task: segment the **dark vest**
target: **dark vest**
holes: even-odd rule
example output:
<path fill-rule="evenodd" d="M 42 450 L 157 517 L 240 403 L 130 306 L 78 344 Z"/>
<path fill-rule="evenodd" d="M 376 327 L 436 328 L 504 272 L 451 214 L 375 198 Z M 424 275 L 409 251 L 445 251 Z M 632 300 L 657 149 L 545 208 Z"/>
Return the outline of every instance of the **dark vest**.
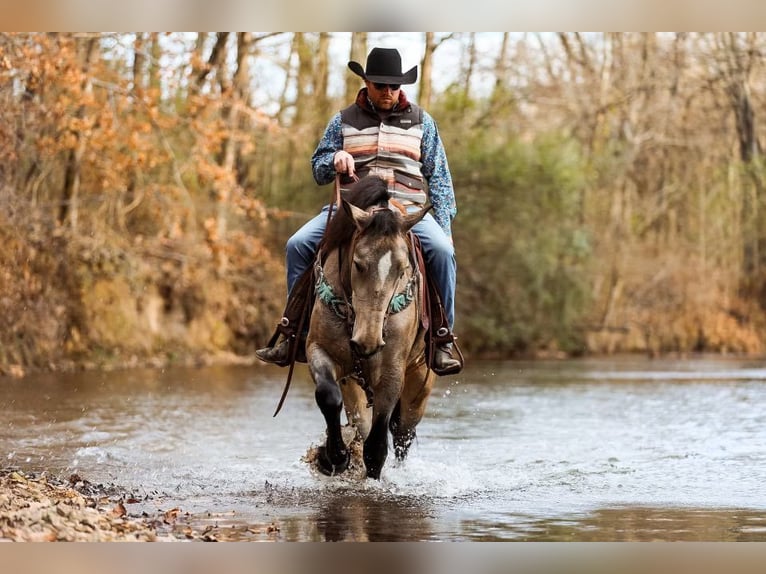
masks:
<path fill-rule="evenodd" d="M 406 203 L 424 204 L 427 199 L 427 184 L 421 172 L 421 144 L 423 132 L 422 119 L 423 115 L 422 108 L 410 103 L 404 110 L 392 112 L 386 119 L 381 121 L 377 114 L 354 104 L 341 111 L 343 149 L 354 157 L 356 172 L 360 177 L 371 174 L 379 176 L 386 180 L 392 197 Z M 344 178 L 341 183 L 346 184 L 351 183 Z"/>

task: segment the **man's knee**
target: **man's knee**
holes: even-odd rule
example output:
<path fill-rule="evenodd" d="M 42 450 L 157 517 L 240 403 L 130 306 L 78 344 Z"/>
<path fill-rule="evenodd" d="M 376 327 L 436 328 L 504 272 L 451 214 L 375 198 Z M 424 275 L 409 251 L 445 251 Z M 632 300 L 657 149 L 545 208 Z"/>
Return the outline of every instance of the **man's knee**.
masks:
<path fill-rule="evenodd" d="M 297 233 L 289 237 L 286 243 L 285 248 L 286 253 L 288 257 L 297 253 L 300 249 L 301 241 Z"/>
<path fill-rule="evenodd" d="M 427 260 L 435 264 L 442 266 L 455 266 L 455 253 L 453 245 L 446 236 L 443 238 L 434 238 L 429 242 L 426 255 Z"/>
<path fill-rule="evenodd" d="M 309 244 L 309 240 L 300 233 L 296 233 L 287 240 L 285 248 L 288 260 L 296 258 L 303 260 L 313 257 L 313 246 Z"/>
<path fill-rule="evenodd" d="M 455 256 L 454 247 L 450 238 L 435 220 L 431 214 L 427 214 L 413 229 L 414 233 L 419 237 L 423 252 L 424 258 L 429 265 L 434 263 L 440 266 L 450 265 L 454 265 Z"/>

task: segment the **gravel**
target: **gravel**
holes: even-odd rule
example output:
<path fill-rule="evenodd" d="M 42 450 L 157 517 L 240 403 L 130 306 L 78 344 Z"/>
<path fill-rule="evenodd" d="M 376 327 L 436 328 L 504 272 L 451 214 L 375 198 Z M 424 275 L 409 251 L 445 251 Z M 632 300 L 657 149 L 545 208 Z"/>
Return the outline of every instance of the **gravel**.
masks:
<path fill-rule="evenodd" d="M 113 486 L 95 485 L 77 475 L 72 475 L 66 480 L 49 477 L 45 473 L 33 474 L 16 469 L 0 469 L 0 541 L 82 541 L 86 542 L 133 541 L 144 542 L 167 541 L 266 541 L 279 539 L 279 528 L 277 524 L 245 525 L 223 527 L 184 513 L 178 507 L 152 514 L 131 515 L 128 509 L 132 504 L 141 502 L 130 493 Z"/>

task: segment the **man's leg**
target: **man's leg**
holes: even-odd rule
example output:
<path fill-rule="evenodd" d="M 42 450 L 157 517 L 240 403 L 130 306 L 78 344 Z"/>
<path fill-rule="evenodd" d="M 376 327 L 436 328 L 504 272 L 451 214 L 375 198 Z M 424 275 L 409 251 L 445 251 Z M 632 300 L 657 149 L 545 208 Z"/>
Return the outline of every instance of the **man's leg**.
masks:
<path fill-rule="evenodd" d="M 436 284 L 440 293 L 451 330 L 454 325 L 454 301 L 456 285 L 456 263 L 454 247 L 450 239 L 443 230 L 429 213 L 413 227 L 413 232 L 419 237 L 428 271 L 430 277 Z"/>
<path fill-rule="evenodd" d="M 324 234 L 329 206 L 325 206 L 320 213 L 306 223 L 289 238 L 285 246 L 286 256 L 287 292 L 289 297 L 297 281 L 304 272 L 313 264 L 318 246 Z"/>
<path fill-rule="evenodd" d="M 429 212 L 412 230 L 420 240 L 427 269 L 430 278 L 435 284 L 440 294 L 451 333 L 453 329 L 455 314 L 454 305 L 456 285 L 456 261 L 454 247 L 450 239 Z M 459 372 L 462 368 L 462 361 L 452 356 L 452 343 L 445 345 L 441 345 L 435 350 L 434 363 L 433 367 L 437 374 L 453 374 Z"/>
<path fill-rule="evenodd" d="M 290 306 L 290 297 L 302 295 L 299 293 L 292 293 L 299 279 L 313 264 L 318 246 L 323 236 L 327 220 L 327 211 L 330 206 L 325 206 L 321 212 L 305 224 L 289 238 L 286 244 L 286 262 L 288 301 L 286 308 Z M 283 366 L 290 362 L 289 352 L 290 348 L 288 339 L 284 338 L 272 347 L 267 346 L 256 351 L 256 356 L 263 361 Z M 301 332 L 296 335 L 301 337 Z"/>

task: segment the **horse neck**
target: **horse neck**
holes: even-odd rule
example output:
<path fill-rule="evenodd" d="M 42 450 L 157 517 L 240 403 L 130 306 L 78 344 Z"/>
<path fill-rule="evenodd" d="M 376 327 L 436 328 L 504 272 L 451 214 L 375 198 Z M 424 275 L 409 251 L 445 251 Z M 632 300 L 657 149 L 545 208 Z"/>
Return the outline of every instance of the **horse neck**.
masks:
<path fill-rule="evenodd" d="M 348 257 L 349 249 L 349 244 L 347 243 L 321 252 L 319 259 L 324 278 L 336 293 L 336 295 L 350 299 L 350 261 Z"/>

